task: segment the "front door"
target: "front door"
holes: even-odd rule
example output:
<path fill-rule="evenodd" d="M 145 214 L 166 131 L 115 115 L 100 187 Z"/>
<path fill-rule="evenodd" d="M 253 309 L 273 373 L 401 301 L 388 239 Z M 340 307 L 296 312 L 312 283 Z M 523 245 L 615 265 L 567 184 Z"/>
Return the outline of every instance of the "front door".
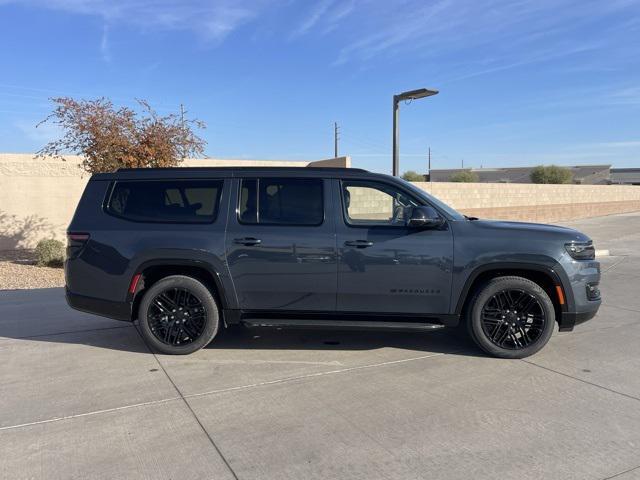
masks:
<path fill-rule="evenodd" d="M 345 312 L 368 312 L 420 314 L 445 314 L 449 312 L 450 292 L 452 277 L 453 239 L 450 227 L 446 224 L 439 229 L 424 229 L 410 228 L 405 224 L 412 206 L 423 205 L 423 201 L 392 182 L 348 180 L 335 180 L 334 194 L 341 204 L 342 213 L 338 214 L 337 229 L 337 243 L 339 252 L 337 310 Z"/>
<path fill-rule="evenodd" d="M 235 182 L 233 196 L 236 202 L 229 219 L 226 238 L 227 261 L 240 308 L 246 310 L 335 311 L 337 265 L 334 223 L 330 213 L 330 183 L 320 178 L 279 178 L 266 176 L 241 178 Z"/>

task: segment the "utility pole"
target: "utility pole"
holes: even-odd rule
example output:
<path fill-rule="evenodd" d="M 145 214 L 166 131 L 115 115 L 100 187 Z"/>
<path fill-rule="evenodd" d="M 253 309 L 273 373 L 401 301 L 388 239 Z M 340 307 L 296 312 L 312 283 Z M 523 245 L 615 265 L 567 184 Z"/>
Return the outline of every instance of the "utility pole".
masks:
<path fill-rule="evenodd" d="M 339 128 L 337 122 L 334 122 L 334 158 L 338 158 L 338 148 L 339 132 Z"/>
<path fill-rule="evenodd" d="M 464 160 L 462 157 L 461 162 L 461 168 L 464 169 Z"/>
<path fill-rule="evenodd" d="M 431 165 L 431 150 L 429 146 L 428 151 L 428 172 L 430 175 Z"/>
<path fill-rule="evenodd" d="M 181 125 L 183 133 L 183 134 L 186 132 L 185 127 L 185 115 L 184 106 L 181 102 L 180 106 L 181 118 Z M 186 150 L 185 152 L 186 146 L 183 146 L 182 151 L 182 160 L 184 160 L 186 155 L 185 156 Z"/>

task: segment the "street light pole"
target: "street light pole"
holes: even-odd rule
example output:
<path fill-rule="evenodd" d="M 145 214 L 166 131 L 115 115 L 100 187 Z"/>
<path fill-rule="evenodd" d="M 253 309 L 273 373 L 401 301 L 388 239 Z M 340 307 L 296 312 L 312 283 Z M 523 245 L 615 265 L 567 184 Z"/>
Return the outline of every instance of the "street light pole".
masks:
<path fill-rule="evenodd" d="M 398 95 L 394 95 L 393 100 L 393 155 L 392 176 L 399 176 L 399 124 L 398 126 L 399 118 L 399 104 Z"/>
<path fill-rule="evenodd" d="M 413 100 L 435 95 L 438 94 L 438 90 L 422 88 L 422 89 L 409 91 L 393 96 L 393 136 L 392 169 L 393 176 L 399 176 L 399 102 L 403 100 Z"/>

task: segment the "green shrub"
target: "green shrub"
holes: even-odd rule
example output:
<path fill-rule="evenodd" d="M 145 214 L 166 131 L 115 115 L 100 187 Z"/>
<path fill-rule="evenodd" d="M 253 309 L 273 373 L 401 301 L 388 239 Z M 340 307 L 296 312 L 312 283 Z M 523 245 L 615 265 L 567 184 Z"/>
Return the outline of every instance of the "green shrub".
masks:
<path fill-rule="evenodd" d="M 469 170 L 464 170 L 466 171 L 461 171 L 454 174 L 448 180 L 452 182 L 469 183 L 474 183 L 479 181 L 479 177 L 476 173 Z"/>
<path fill-rule="evenodd" d="M 407 171 L 402 174 L 402 178 L 407 181 L 414 182 L 422 182 L 425 180 L 424 176 L 414 171 L 410 170 L 408 171 Z"/>
<path fill-rule="evenodd" d="M 553 165 L 547 166 L 541 166 L 534 167 L 530 174 L 530 178 L 533 183 L 540 184 L 567 184 L 572 182 L 573 174 L 568 168 L 561 167 Z"/>
<path fill-rule="evenodd" d="M 60 241 L 53 239 L 46 239 L 38 242 L 36 248 L 37 266 L 60 267 L 63 265 L 65 255 L 65 245 Z"/>

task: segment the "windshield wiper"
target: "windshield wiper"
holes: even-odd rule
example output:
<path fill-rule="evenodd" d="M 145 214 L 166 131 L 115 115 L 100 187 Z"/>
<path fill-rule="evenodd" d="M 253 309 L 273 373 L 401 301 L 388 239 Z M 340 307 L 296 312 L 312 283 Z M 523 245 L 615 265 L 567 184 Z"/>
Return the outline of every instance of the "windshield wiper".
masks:
<path fill-rule="evenodd" d="M 464 215 L 465 218 L 470 221 L 475 221 L 480 219 L 477 217 L 470 216 Z"/>

